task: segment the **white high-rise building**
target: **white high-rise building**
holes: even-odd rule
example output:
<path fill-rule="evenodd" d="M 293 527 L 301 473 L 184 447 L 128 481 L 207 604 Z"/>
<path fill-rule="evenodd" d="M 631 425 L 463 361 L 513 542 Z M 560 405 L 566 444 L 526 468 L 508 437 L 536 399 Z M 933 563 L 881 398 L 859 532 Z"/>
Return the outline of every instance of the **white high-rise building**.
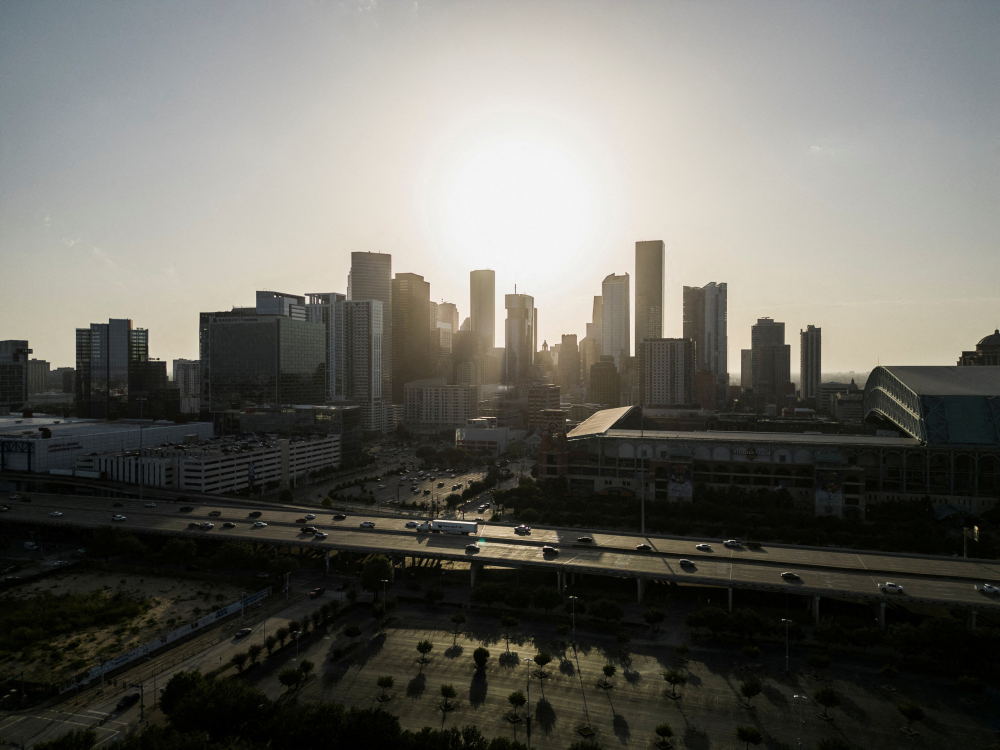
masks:
<path fill-rule="evenodd" d="M 327 377 L 326 400 L 331 401 L 343 401 L 345 397 L 343 387 L 343 364 L 337 361 L 338 353 L 342 353 L 338 347 L 339 328 L 337 323 L 338 303 L 345 302 L 346 296 L 342 293 L 308 293 L 306 307 L 307 321 L 323 323 L 326 327 L 326 349 Z"/>
<path fill-rule="evenodd" d="M 471 330 L 476 334 L 487 337 L 487 348 L 492 349 L 495 345 L 495 272 L 491 270 L 475 270 L 470 273 L 470 284 Z"/>
<path fill-rule="evenodd" d="M 383 396 L 384 378 L 382 368 L 384 361 L 383 350 L 387 337 L 384 333 L 384 306 L 379 300 L 346 300 L 335 303 L 337 332 L 336 345 L 337 379 L 343 383 L 343 394 L 346 401 L 361 404 L 363 430 L 386 433 L 386 414 Z"/>
<path fill-rule="evenodd" d="M 383 333 L 381 370 L 382 374 L 382 392 L 388 399 L 392 392 L 392 255 L 383 253 L 351 252 L 352 264 L 348 279 L 347 299 L 351 301 L 376 300 L 382 302 Z"/>
<path fill-rule="evenodd" d="M 657 338 L 640 341 L 636 354 L 638 373 L 640 403 L 652 406 L 674 406 L 694 404 L 695 369 L 695 344 L 688 338 L 676 339 Z"/>
<path fill-rule="evenodd" d="M 808 325 L 806 330 L 800 330 L 800 370 L 801 384 L 800 395 L 803 400 L 813 400 L 816 404 L 815 408 L 822 408 L 821 399 L 821 354 L 822 346 L 821 329 L 812 325 Z"/>
<path fill-rule="evenodd" d="M 716 377 L 717 397 L 724 401 L 729 378 L 728 369 L 727 296 L 727 283 L 710 282 L 703 287 L 683 287 L 683 337 L 694 341 L 696 345 L 696 367 L 699 372 L 712 372 Z"/>
<path fill-rule="evenodd" d="M 631 353 L 630 328 L 630 297 L 629 274 L 620 275 L 610 274 L 602 282 L 602 354 L 613 356 L 618 370 L 622 372 Z"/>
<path fill-rule="evenodd" d="M 513 385 L 529 376 L 537 346 L 537 332 L 535 328 L 537 316 L 533 297 L 523 294 L 505 294 L 505 307 L 508 311 L 505 326 L 505 346 L 504 383 Z"/>

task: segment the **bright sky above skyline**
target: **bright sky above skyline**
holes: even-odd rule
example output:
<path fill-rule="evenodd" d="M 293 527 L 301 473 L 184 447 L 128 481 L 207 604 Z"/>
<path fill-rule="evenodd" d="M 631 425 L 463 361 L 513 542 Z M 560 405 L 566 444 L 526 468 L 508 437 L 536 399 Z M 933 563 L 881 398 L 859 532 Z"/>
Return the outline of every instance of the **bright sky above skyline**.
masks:
<path fill-rule="evenodd" d="M 824 371 L 868 370 L 876 364 L 949 364 L 1000 324 L 1000 6 L 989 2 L 377 2 L 42 2 L 0 3 L 0 338 L 28 339 L 36 357 L 72 366 L 75 328 L 123 316 L 150 330 L 151 355 L 162 358 L 197 357 L 197 312 L 252 304 L 256 288 L 290 292 L 345 291 L 351 251 L 392 252 L 393 271 L 423 274 L 434 299 L 456 302 L 463 318 L 469 314 L 469 270 L 496 270 L 498 307 L 514 286 L 537 299 L 541 340 L 585 331 L 593 299 L 607 273 L 634 273 L 634 241 L 661 238 L 667 243 L 664 335 L 681 335 L 681 286 L 729 282 L 729 369 L 734 376 L 758 316 L 783 321 L 797 371 L 799 330 L 809 323 L 823 328 Z M 503 342 L 503 309 L 497 309 L 497 343 Z"/>

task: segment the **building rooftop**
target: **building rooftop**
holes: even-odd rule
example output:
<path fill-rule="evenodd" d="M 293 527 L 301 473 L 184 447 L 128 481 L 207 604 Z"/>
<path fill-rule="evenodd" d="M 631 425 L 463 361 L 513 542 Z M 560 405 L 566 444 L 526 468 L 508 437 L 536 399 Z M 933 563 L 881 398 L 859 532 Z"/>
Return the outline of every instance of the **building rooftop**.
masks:
<path fill-rule="evenodd" d="M 47 429 L 53 438 L 89 434 L 105 434 L 138 430 L 140 426 L 145 430 L 161 427 L 174 427 L 175 423 L 166 421 L 140 420 L 135 419 L 110 421 L 96 419 L 66 418 L 40 414 L 32 417 L 23 417 L 19 415 L 0 416 L 0 437 L 23 439 L 42 439 L 42 428 Z"/>
<path fill-rule="evenodd" d="M 747 443 L 758 443 L 778 442 L 787 444 L 872 446 L 887 447 L 917 447 L 921 443 L 914 438 L 899 438 L 853 435 L 806 433 L 721 431 L 660 431 L 625 429 L 612 429 L 603 433 L 604 437 L 614 438 L 664 440 L 680 440 L 692 442 L 701 441 Z"/>
<path fill-rule="evenodd" d="M 983 366 L 979 367 L 951 366 L 883 366 L 886 371 L 919 396 L 1000 396 L 1000 367 Z"/>

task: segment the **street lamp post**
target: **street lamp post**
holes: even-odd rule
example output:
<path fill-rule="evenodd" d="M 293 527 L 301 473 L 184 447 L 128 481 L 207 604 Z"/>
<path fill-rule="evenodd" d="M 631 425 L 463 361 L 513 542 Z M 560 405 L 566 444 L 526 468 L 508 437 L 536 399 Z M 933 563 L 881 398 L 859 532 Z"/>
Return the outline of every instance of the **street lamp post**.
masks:
<path fill-rule="evenodd" d="M 380 579 L 383 584 L 383 606 L 387 605 L 386 604 L 386 589 L 387 579 Z"/>
<path fill-rule="evenodd" d="M 576 645 L 575 638 L 575 601 L 579 598 L 576 596 L 568 596 L 569 600 L 571 601 L 572 611 L 572 643 L 575 650 Z"/>
<path fill-rule="evenodd" d="M 801 750 L 802 746 L 802 705 L 800 701 L 799 706 L 799 723 L 798 742 L 798 746 L 799 750 Z M 807 696 L 797 694 L 792 697 L 797 700 L 807 700 Z"/>
<path fill-rule="evenodd" d="M 786 656 L 786 674 L 789 670 L 789 626 L 791 622 L 789 619 L 785 618 L 780 621 L 785 625 Z"/>
<path fill-rule="evenodd" d="M 526 689 L 526 726 L 527 744 L 528 750 L 530 750 L 530 731 L 531 727 L 530 706 L 530 666 L 533 662 L 531 659 L 525 658 L 523 660 L 526 664 L 527 668 Z"/>
<path fill-rule="evenodd" d="M 301 631 L 293 631 L 292 634 L 294 638 L 296 646 L 296 661 L 298 661 L 299 653 L 298 642 Z"/>

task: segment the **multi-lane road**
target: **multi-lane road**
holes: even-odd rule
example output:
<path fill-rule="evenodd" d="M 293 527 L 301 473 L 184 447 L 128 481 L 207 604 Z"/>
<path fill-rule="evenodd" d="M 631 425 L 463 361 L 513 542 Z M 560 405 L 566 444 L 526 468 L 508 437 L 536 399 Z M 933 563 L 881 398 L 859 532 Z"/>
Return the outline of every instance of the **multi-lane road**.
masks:
<path fill-rule="evenodd" d="M 593 533 L 578 529 L 536 529 L 520 534 L 513 525 L 482 523 L 475 537 L 419 533 L 405 526 L 408 518 L 351 514 L 335 522 L 332 512 L 270 506 L 249 507 L 240 504 L 192 505 L 193 511 L 181 512 L 181 504 L 157 502 L 156 507 L 146 507 L 138 501 L 34 494 L 32 503 L 12 502 L 1 518 L 34 526 L 95 527 L 112 525 L 138 532 L 248 540 L 321 549 L 392 554 L 397 558 L 422 557 L 508 567 L 534 566 L 562 574 L 591 574 L 742 589 L 767 589 L 814 596 L 936 604 L 962 609 L 1000 612 L 1000 598 L 977 590 L 976 585 L 1000 582 L 1000 562 L 765 545 L 762 549 L 726 548 L 718 541 L 631 534 Z M 889 580 L 905 587 L 902 594 L 883 594 L 878 586 Z M 329 534 L 322 541 L 301 530 L 306 524 Z M 189 529 L 189 523 L 214 522 L 212 529 Z M 711 551 L 699 551 L 694 547 L 703 540 L 711 545 Z M 782 572 L 795 572 L 799 579 L 783 580 Z M 260 520 L 248 516 L 249 510 L 261 510 Z M 545 554 L 545 544 L 558 549 L 557 554 Z M 649 544 L 650 551 L 636 550 L 638 544 Z M 117 513 L 125 516 L 125 521 L 111 521 Z M 375 524 L 374 529 L 360 526 L 366 520 Z M 264 527 L 254 527 L 256 519 L 268 524 Z M 475 540 L 479 550 L 466 549 Z M 316 517 L 302 522 L 308 512 Z M 682 557 L 692 564 L 680 565 Z M 593 541 L 578 541 L 584 535 Z"/>

